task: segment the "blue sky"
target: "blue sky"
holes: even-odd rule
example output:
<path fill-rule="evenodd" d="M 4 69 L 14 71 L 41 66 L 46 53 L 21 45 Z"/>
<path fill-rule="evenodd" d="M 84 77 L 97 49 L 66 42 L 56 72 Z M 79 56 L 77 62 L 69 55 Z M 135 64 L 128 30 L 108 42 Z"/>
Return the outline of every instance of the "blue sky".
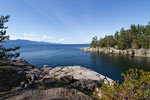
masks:
<path fill-rule="evenodd" d="M 49 42 L 77 44 L 82 43 L 89 43 L 94 35 L 99 37 L 97 38 L 103 37 L 109 34 L 114 34 L 116 30 L 120 30 L 123 26 L 126 29 L 130 27 L 131 24 L 141 24 L 145 25 L 150 19 L 150 0 L 0 0 L 0 14 L 5 15 L 9 14 L 11 16 L 10 21 L 6 25 L 9 27 L 6 33 L 10 35 L 11 39 L 25 39 L 39 41 L 47 41 Z"/>

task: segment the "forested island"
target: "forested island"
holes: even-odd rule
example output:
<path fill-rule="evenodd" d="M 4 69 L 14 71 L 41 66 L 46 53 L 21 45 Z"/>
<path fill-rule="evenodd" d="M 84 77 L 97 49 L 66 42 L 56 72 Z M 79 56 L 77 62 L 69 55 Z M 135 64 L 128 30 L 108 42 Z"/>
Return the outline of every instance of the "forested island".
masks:
<path fill-rule="evenodd" d="M 144 26 L 145 25 L 132 25 L 131 24 L 130 29 L 126 29 L 126 31 L 123 27 L 120 31 L 116 31 L 114 35 L 108 35 L 108 36 L 106 35 L 103 39 L 102 37 L 99 41 L 97 38 L 98 37 L 93 37 L 93 39 L 91 43 L 90 47 L 114 47 L 122 50 L 127 49 L 141 49 L 139 48 L 149 49 L 150 47 L 150 22 L 148 22 L 148 24 Z"/>
<path fill-rule="evenodd" d="M 107 35 L 103 38 L 97 39 L 97 36 L 93 37 L 92 41 L 89 48 L 81 48 L 86 51 L 98 52 L 102 52 L 114 54 L 124 54 L 134 56 L 139 56 L 150 57 L 150 26 L 150 22 L 148 22 L 148 24 L 144 26 L 145 25 L 132 25 L 131 24 L 130 29 L 126 29 L 126 30 L 123 28 L 122 27 L 120 31 L 116 31 L 114 35 Z"/>

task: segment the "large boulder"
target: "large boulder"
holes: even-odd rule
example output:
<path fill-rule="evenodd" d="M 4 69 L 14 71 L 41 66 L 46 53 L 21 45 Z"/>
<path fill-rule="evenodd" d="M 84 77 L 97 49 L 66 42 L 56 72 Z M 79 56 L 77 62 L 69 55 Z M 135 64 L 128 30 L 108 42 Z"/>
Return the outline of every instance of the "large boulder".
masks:
<path fill-rule="evenodd" d="M 69 66 L 67 67 L 56 67 L 49 71 L 49 75 L 50 77 L 61 78 L 67 76 L 72 76 L 74 79 L 79 80 L 93 80 L 101 82 L 102 80 L 104 83 L 108 83 L 108 80 L 111 85 L 112 81 L 111 79 L 96 72 L 92 70 L 79 66 Z"/>

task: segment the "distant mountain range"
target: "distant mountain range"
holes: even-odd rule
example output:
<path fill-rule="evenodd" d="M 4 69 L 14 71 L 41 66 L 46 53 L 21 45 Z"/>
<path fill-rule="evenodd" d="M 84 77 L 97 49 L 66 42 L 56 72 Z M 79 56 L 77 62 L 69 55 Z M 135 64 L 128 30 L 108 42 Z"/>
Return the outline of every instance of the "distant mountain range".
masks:
<path fill-rule="evenodd" d="M 15 40 L 9 40 L 4 43 L 7 44 L 11 45 L 12 43 L 12 45 L 17 44 L 21 45 L 30 44 L 57 44 L 57 43 L 43 42 L 34 41 L 28 40 L 19 39 Z"/>
<path fill-rule="evenodd" d="M 35 44 L 47 44 L 56 45 L 54 44 L 61 45 L 79 45 L 77 44 L 68 44 L 56 43 L 46 42 L 40 41 L 42 42 L 37 41 L 25 40 L 21 39 L 18 39 L 14 40 L 9 40 L 5 42 L 1 43 L 0 44 L 9 45 L 22 45 Z M 86 45 L 90 45 L 90 43 L 82 43 Z"/>

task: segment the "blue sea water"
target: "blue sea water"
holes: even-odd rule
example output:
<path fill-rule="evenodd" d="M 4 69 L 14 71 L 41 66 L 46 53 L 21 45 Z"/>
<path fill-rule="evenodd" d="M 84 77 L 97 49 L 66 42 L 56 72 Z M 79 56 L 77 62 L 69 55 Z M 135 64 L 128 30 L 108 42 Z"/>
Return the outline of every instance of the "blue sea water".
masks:
<path fill-rule="evenodd" d="M 120 56 L 107 54 L 101 53 L 95 53 L 85 52 L 81 50 L 80 49 L 80 48 L 90 46 L 85 44 L 79 45 L 62 45 L 52 44 L 54 45 L 48 44 L 30 44 L 28 45 L 21 45 L 21 47 L 19 51 L 21 54 L 19 58 L 22 58 L 26 60 L 30 63 L 37 66 L 41 67 L 44 65 L 48 65 L 53 67 L 58 66 L 71 66 L 78 65 L 91 69 L 111 78 L 114 80 L 118 80 L 122 81 L 121 73 L 124 72 L 125 72 L 130 68 L 135 68 L 142 69 L 148 71 L 150 71 L 150 58 L 140 57 Z"/>

